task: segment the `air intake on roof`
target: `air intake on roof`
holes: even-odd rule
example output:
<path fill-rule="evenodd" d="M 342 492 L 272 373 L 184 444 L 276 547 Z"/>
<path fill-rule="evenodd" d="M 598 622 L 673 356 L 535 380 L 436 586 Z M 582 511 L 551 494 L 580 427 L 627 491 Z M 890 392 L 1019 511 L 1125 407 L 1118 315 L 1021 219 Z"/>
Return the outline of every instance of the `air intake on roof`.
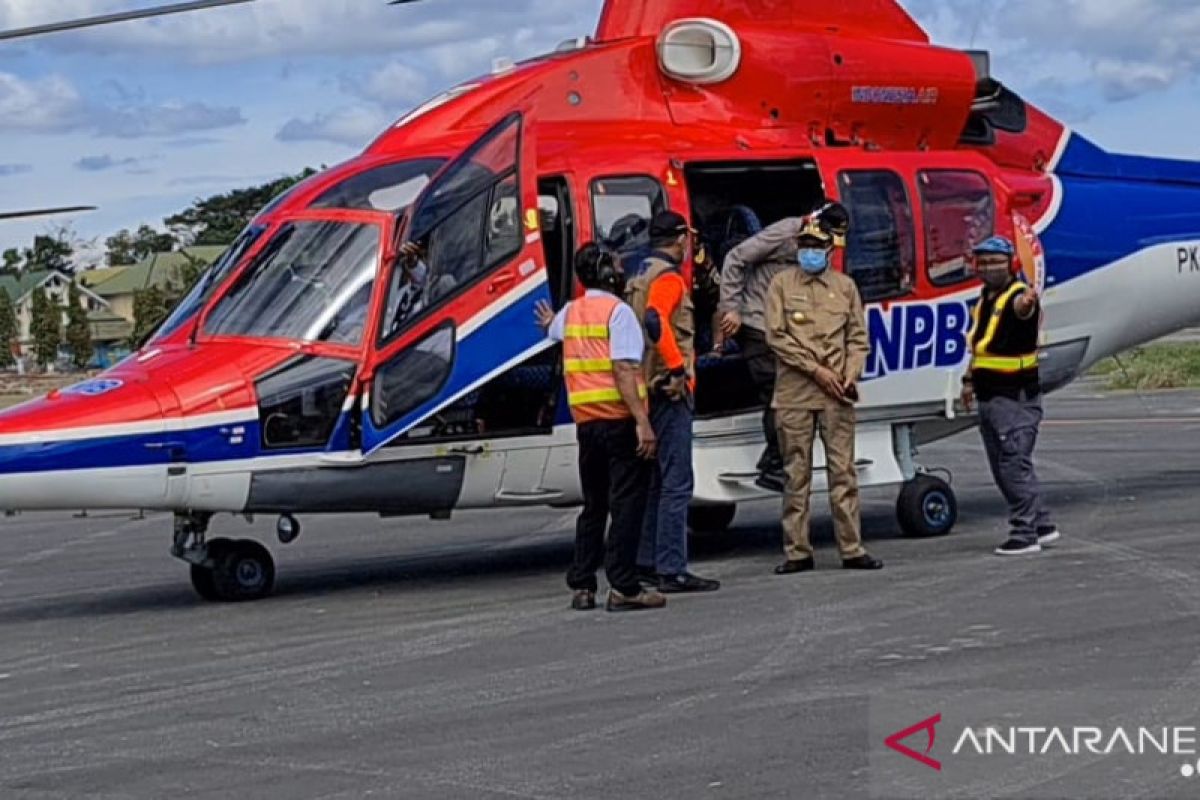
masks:
<path fill-rule="evenodd" d="M 670 23 L 660 36 L 657 45 L 660 67 L 669 76 L 680 81 L 699 84 L 712 84 L 727 80 L 736 72 L 740 64 L 741 49 L 737 34 L 728 26 L 712 19 L 685 19 Z"/>

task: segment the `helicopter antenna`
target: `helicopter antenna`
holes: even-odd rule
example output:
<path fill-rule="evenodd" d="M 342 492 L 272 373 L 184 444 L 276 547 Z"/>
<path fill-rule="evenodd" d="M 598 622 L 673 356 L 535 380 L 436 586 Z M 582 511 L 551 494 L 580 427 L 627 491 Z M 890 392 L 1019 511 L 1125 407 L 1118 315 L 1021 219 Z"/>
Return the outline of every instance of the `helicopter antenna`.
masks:
<path fill-rule="evenodd" d="M 255 0 L 192 0 L 188 2 L 182 2 L 129 11 L 100 15 L 0 32 L 0 40 L 8 40 L 59 32 L 166 15 L 253 2 Z"/>

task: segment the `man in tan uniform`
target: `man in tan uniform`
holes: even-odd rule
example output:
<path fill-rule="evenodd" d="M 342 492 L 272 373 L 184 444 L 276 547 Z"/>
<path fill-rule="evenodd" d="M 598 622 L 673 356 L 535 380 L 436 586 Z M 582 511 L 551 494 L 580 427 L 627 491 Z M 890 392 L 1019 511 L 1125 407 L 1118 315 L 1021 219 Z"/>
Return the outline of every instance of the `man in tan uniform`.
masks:
<path fill-rule="evenodd" d="M 809 531 L 813 443 L 818 429 L 825 449 L 830 499 L 839 549 L 845 569 L 878 570 L 884 565 L 865 551 L 861 539 L 860 503 L 855 460 L 855 440 L 857 384 L 868 356 L 869 344 L 862 302 L 854 281 L 830 268 L 835 233 L 815 215 L 807 220 L 798 237 L 797 267 L 778 273 L 767 292 L 766 339 L 777 359 L 778 369 L 773 402 L 787 478 L 783 515 L 786 561 L 774 570 L 781 575 L 810 571 L 815 565 Z"/>

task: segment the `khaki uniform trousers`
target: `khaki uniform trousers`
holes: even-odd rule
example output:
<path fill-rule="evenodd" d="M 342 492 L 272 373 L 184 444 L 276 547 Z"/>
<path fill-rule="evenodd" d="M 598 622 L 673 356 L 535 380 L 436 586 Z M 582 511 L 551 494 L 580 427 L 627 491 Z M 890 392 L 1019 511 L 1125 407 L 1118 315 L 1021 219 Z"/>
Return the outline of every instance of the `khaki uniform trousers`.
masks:
<path fill-rule="evenodd" d="M 814 553 L 810 540 L 810 501 L 814 440 L 819 431 L 826 455 L 830 502 L 838 546 L 842 559 L 856 558 L 865 554 L 861 539 L 860 499 L 855 461 L 856 412 L 852 405 L 831 402 L 822 409 L 779 408 L 775 411 L 787 478 L 783 504 L 784 551 L 788 560 L 798 561 L 813 557 Z"/>

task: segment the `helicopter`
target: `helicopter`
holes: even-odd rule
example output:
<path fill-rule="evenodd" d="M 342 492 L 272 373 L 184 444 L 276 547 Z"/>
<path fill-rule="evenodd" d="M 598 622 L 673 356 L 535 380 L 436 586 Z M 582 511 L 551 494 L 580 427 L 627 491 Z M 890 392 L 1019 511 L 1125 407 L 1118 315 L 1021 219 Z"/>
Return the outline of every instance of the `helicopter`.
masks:
<path fill-rule="evenodd" d="M 533 321 L 538 302 L 560 307 L 578 293 L 571 256 L 584 241 L 602 242 L 632 266 L 646 253 L 645 221 L 666 208 L 684 213 L 714 259 L 768 224 L 836 200 L 847 208 L 852 224 L 836 264 L 856 281 L 865 304 L 872 351 L 861 388 L 856 448 L 861 486 L 898 485 L 897 522 L 908 536 L 947 535 L 958 520 L 953 488 L 919 460 L 920 447 L 974 427 L 978 419 L 957 404 L 971 313 L 981 290 L 968 256 L 974 244 L 998 233 L 1016 240 L 1025 278 L 1043 294 L 1045 321 L 1039 358 L 1045 388 L 1057 391 L 1102 358 L 1187 326 L 1200 314 L 1200 164 L 1109 153 L 1029 103 L 992 76 L 989 54 L 936 46 L 910 14 L 892 0 L 606 0 L 595 32 L 521 63 L 507 61 L 411 110 L 352 159 L 302 181 L 264 208 L 138 351 L 101 375 L 0 413 L 0 509 L 144 509 L 174 513 L 172 554 L 187 563 L 195 590 L 207 600 L 253 600 L 270 594 L 276 572 L 271 553 L 257 541 L 206 536 L 215 513 L 278 515 L 278 541 L 295 541 L 301 515 L 357 513 L 449 519 L 455 510 L 580 504 L 574 433 L 562 388 L 560 353 Z M 697 362 L 694 530 L 724 530 L 741 503 L 775 497 L 754 484 L 763 439 L 755 392 L 739 355 L 721 352 Z M 814 486 L 825 488 L 819 445 Z"/>

